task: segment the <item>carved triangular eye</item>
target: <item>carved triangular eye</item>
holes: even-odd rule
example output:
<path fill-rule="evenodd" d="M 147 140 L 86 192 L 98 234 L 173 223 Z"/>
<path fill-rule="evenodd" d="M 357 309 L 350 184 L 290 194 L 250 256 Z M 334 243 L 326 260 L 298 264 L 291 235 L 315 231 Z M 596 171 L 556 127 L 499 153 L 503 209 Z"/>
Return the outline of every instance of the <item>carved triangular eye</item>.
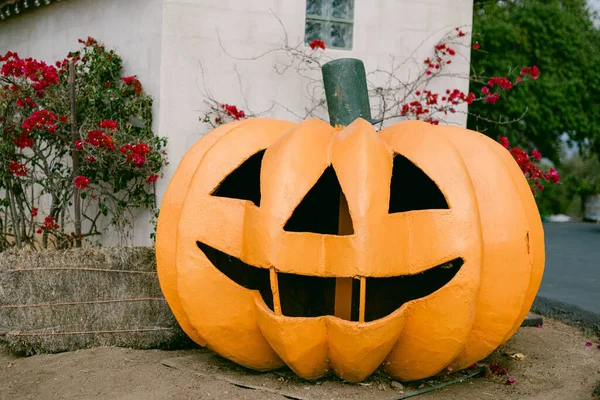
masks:
<path fill-rule="evenodd" d="M 297 232 L 310 232 L 323 234 L 344 235 L 350 235 L 354 233 L 351 219 L 349 213 L 346 199 L 341 189 L 340 183 L 332 166 L 329 166 L 316 183 L 305 196 L 285 225 L 283 230 Z"/>
<path fill-rule="evenodd" d="M 245 161 L 225 178 L 212 193 L 213 196 L 232 198 L 252 201 L 256 206 L 260 206 L 260 176 L 262 160 L 264 156 L 265 150 L 262 150 L 249 158 Z"/>
<path fill-rule="evenodd" d="M 424 172 L 409 160 L 401 155 L 395 153 L 393 161 L 393 167 L 390 188 L 390 192 L 389 213 L 393 213 L 404 212 L 414 210 L 437 209 L 449 209 L 448 203 L 441 191 L 432 179 L 427 176 Z"/>

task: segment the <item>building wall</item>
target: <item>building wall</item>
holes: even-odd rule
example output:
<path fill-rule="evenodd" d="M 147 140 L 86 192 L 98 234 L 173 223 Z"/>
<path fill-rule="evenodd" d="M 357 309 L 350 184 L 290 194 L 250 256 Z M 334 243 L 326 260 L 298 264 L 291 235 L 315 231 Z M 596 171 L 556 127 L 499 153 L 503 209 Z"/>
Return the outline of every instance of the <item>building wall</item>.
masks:
<path fill-rule="evenodd" d="M 10 50 L 18 52 L 21 57 L 32 57 L 49 62 L 63 59 L 69 52 L 79 48 L 78 38 L 93 37 L 122 56 L 124 65 L 124 75 L 137 74 L 144 86 L 145 91 L 154 97 L 154 126 L 157 133 L 160 104 L 160 85 L 162 0 L 70 0 L 52 3 L 10 18 L 0 23 L 0 54 Z M 152 228 L 148 223 L 149 213 L 142 213 L 135 221 L 133 239 L 126 242 L 133 244 L 148 244 Z M 118 235 L 105 235 L 102 241 L 106 244 L 119 243 Z"/>
<path fill-rule="evenodd" d="M 303 79 L 292 67 L 282 74 L 275 70 L 290 60 L 283 52 L 271 52 L 262 57 L 257 56 L 281 47 L 286 34 L 290 47 L 303 43 L 306 2 L 297 0 L 68 0 L 0 22 L 0 53 L 10 49 L 23 55 L 51 61 L 61 58 L 70 50 L 77 48 L 77 38 L 92 36 L 114 49 L 123 57 L 126 73 L 137 73 L 147 92 L 154 97 L 154 125 L 156 133 L 169 139 L 168 150 L 169 162 L 164 177 L 156 183 L 159 205 L 171 177 L 185 152 L 208 131 L 208 126 L 199 121 L 207 108 L 205 102 L 209 96 L 223 103 L 234 104 L 256 113 L 267 110 L 266 116 L 296 120 L 300 120 L 311 103 L 308 89 L 313 81 L 321 79 L 320 72 L 311 71 Z M 468 32 L 472 21 L 472 0 L 355 0 L 353 46 L 351 51 L 327 49 L 322 55 L 326 58 L 356 57 L 364 61 L 367 72 L 379 69 L 390 70 L 392 57 L 399 63 L 410 57 L 412 61 L 402 65 L 395 75 L 405 78 L 416 75 L 418 69 L 416 64 L 431 55 L 432 47 L 446 32 L 460 26 Z M 449 71 L 456 75 L 468 75 L 470 51 L 468 45 L 460 49 Z M 134 244 L 148 244 L 150 229 L 146 213 L 136 222 Z M 431 87 L 438 90 L 457 88 L 468 92 L 468 80 L 455 78 L 435 81 Z M 449 122 L 465 126 L 466 114 L 451 115 Z M 326 113 L 323 108 L 319 115 L 326 119 Z"/>

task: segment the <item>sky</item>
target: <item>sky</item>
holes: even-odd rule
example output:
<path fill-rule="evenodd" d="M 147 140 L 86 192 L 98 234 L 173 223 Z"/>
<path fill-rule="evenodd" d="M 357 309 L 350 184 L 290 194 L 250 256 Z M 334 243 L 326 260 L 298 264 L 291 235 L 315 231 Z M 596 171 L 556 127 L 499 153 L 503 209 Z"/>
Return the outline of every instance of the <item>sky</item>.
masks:
<path fill-rule="evenodd" d="M 591 8 L 599 13 L 600 13 L 600 0 L 587 0 L 587 2 L 590 7 Z M 600 25 L 600 21 L 596 21 L 596 24 L 594 24 L 598 27 Z"/>

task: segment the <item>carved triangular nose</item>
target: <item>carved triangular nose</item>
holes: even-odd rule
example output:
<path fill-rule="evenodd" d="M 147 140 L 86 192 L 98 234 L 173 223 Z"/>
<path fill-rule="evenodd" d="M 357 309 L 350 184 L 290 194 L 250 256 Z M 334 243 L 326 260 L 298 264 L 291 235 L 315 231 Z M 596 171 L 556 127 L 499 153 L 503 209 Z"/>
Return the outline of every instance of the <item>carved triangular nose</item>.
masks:
<path fill-rule="evenodd" d="M 337 176 L 332 166 L 328 166 L 321 176 L 295 209 L 284 227 L 284 231 L 301 232 L 308 232 L 324 234 L 341 235 L 350 235 L 354 233 L 352 221 L 349 212 L 346 198 L 342 190 Z"/>

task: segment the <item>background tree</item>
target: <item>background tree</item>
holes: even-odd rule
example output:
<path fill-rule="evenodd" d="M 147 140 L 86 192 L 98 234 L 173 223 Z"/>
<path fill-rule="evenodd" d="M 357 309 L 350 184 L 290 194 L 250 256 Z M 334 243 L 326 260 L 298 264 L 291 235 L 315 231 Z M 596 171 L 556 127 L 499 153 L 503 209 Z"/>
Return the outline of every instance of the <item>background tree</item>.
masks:
<path fill-rule="evenodd" d="M 559 163 L 560 136 L 566 132 L 569 141 L 577 143 L 582 150 L 591 150 L 600 155 L 600 67 L 600 35 L 593 22 L 595 15 L 587 7 L 586 0 L 476 0 L 474 5 L 473 38 L 476 44 L 472 53 L 472 73 L 478 81 L 485 82 L 491 77 L 503 75 L 520 69 L 522 65 L 536 65 L 542 72 L 539 80 L 534 84 L 523 85 L 517 90 L 503 93 L 493 107 L 485 102 L 473 103 L 469 109 L 468 128 L 483 132 L 492 137 L 507 136 L 512 143 L 530 148 L 538 148 L 544 156 Z M 519 122 L 510 124 L 496 123 L 518 119 L 523 115 Z"/>

